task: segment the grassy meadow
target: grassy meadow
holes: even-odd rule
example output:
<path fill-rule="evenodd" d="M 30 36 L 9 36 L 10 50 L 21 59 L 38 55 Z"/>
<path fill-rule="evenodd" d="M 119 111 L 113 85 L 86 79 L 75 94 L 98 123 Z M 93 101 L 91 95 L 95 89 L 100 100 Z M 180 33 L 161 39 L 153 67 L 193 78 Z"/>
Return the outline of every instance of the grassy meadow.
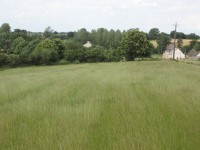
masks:
<path fill-rule="evenodd" d="M 89 150 L 132 150 L 200 150 L 200 67 L 198 66 L 179 62 L 163 61 L 137 61 L 135 62 L 107 63 L 68 65 L 58 66 L 46 66 L 21 68 L 0 70 L 0 149 L 3 150 L 51 150 L 61 149 L 74 150 L 78 149 Z"/>

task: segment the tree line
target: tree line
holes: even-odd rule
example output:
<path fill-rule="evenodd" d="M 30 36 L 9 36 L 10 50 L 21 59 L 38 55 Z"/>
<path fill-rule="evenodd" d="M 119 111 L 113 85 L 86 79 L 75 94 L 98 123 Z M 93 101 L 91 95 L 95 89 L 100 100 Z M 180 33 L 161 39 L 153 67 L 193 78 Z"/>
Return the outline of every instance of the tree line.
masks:
<path fill-rule="evenodd" d="M 182 49 L 185 53 L 189 52 L 192 49 L 196 49 L 194 50 L 200 51 L 200 42 L 198 40 L 200 37 L 194 33 L 186 34 L 185 34 L 182 32 L 176 32 L 176 37 L 177 41 L 176 43 L 178 48 Z M 148 40 L 156 40 L 158 47 L 156 48 L 154 53 L 163 53 L 163 52 L 166 48 L 166 46 L 170 44 L 172 39 L 174 38 L 175 31 L 171 31 L 170 34 L 164 33 L 165 32 L 160 32 L 158 28 L 152 28 L 146 35 Z M 189 45 L 183 46 L 183 39 L 187 39 L 192 40 L 189 43 Z"/>
<path fill-rule="evenodd" d="M 50 28 L 52 27 L 47 27 L 44 32 L 40 32 L 36 33 L 25 31 L 27 30 L 15 29 L 12 32 L 9 23 L 3 23 L 0 28 L 0 66 L 8 66 L 31 65 L 41 65 L 75 63 L 80 63 L 87 62 L 85 63 L 96 62 L 115 62 L 125 60 L 130 61 L 139 58 L 150 57 L 151 54 L 163 51 L 170 42 L 171 38 L 169 34 L 161 32 L 154 28 L 148 33 L 143 32 L 138 29 L 131 29 L 127 31 L 113 30 L 114 29 L 109 30 L 102 28 L 97 29 L 90 32 L 83 28 L 75 32 L 57 32 Z M 157 49 L 151 44 L 150 39 L 156 39 L 158 44 L 158 48 Z M 89 41 L 93 44 L 91 48 L 86 48 L 82 45 Z"/>
<path fill-rule="evenodd" d="M 194 33 L 186 34 L 182 32 L 176 32 L 176 38 L 179 39 L 187 39 L 196 40 L 200 38 L 199 36 Z M 161 32 L 160 31 L 158 28 L 152 28 L 147 34 L 147 38 L 150 40 L 156 40 Z M 169 38 L 174 38 L 175 31 L 171 31 L 169 35 L 171 37 Z"/>

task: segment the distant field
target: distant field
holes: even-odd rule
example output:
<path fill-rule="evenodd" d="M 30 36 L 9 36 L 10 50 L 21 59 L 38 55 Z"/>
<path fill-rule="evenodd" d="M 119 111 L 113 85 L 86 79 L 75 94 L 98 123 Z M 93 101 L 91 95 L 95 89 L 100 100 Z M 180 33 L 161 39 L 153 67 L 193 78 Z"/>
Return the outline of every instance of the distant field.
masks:
<path fill-rule="evenodd" d="M 189 45 L 191 40 L 189 39 L 183 39 L 183 46 Z M 157 45 L 156 40 L 152 40 L 151 43 L 155 46 L 153 47 L 157 47 Z M 173 42 L 174 42 L 174 40 L 170 41 Z M 199 39 L 199 41 L 200 41 L 200 40 Z"/>
<path fill-rule="evenodd" d="M 0 149 L 5 150 L 33 150 L 37 149 L 44 150 L 54 150 L 61 149 L 74 150 L 78 149 L 91 150 L 101 149 L 110 150 L 175 150 L 179 149 L 192 150 L 200 150 L 200 67 L 198 66 L 178 62 L 162 61 L 137 61 L 135 62 L 113 63 L 85 64 L 60 66 L 33 67 L 21 68 L 5 70 L 1 69 L 0 76 Z"/>

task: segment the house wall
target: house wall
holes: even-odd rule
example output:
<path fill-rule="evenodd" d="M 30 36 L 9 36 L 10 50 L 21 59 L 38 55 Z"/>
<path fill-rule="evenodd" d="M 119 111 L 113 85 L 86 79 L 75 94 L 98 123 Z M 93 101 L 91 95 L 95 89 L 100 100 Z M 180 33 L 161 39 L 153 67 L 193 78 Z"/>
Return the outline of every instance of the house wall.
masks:
<path fill-rule="evenodd" d="M 182 50 L 176 49 L 175 52 L 175 59 L 185 59 L 185 55 L 180 51 Z M 165 59 L 172 59 L 173 57 L 173 51 L 169 52 L 165 51 L 163 54 L 162 58 Z"/>
<path fill-rule="evenodd" d="M 178 48 L 175 52 L 175 59 L 185 59 L 185 56 Z"/>
<path fill-rule="evenodd" d="M 162 56 L 163 59 L 168 59 L 173 58 L 173 54 L 172 54 L 169 52 L 165 51 Z"/>

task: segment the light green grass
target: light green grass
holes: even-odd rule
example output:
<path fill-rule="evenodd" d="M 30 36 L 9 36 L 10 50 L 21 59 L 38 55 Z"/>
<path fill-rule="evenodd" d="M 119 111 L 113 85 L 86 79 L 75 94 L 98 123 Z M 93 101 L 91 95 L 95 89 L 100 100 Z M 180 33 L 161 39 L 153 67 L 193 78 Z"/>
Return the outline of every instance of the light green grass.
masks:
<path fill-rule="evenodd" d="M 181 62 L 189 64 L 197 65 L 200 66 L 200 60 L 186 59 L 182 60 L 181 61 Z"/>
<path fill-rule="evenodd" d="M 196 150 L 200 149 L 200 67 L 193 65 L 175 62 L 163 61 L 140 61 L 138 62 L 88 64 L 60 66 L 16 68 L 0 71 L 0 149 L 4 150 L 52 150 L 61 149 L 74 150 L 78 149 L 91 150 L 101 149 L 110 150 L 165 150 Z"/>

